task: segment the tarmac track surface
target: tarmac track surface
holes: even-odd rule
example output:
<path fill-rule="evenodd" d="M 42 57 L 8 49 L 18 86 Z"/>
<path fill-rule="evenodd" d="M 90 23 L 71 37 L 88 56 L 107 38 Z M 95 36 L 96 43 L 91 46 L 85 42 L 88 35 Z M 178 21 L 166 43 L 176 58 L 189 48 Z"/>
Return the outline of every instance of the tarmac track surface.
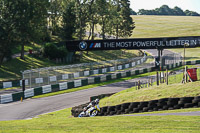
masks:
<path fill-rule="evenodd" d="M 17 102 L 5 104 L 0 104 L 0 121 L 7 120 L 28 119 L 36 116 L 42 114 L 59 110 L 71 107 L 89 102 L 89 98 L 92 96 L 109 93 L 115 93 L 124 90 L 133 86 L 134 86 L 135 82 L 139 80 L 143 80 L 148 78 L 150 77 L 142 77 L 144 78 L 139 78 L 121 82 L 111 84 L 97 87 L 79 91 L 64 94 L 47 97 L 43 98 L 33 99 L 29 99 L 25 100 L 22 102 Z M 157 54 L 157 50 L 151 50 L 151 54 L 155 55 Z M 173 52 L 165 51 L 168 54 Z"/>

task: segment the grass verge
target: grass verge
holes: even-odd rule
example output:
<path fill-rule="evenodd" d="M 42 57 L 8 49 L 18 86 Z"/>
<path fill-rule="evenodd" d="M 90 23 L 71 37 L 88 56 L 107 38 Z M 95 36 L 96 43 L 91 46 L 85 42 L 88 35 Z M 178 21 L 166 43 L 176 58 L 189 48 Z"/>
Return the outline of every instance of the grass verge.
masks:
<path fill-rule="evenodd" d="M 198 81 L 194 82 L 185 84 L 179 83 L 169 85 L 163 84 L 162 84 L 159 86 L 153 86 L 151 87 L 138 90 L 135 89 L 135 87 L 128 89 L 124 90 L 109 97 L 105 98 L 100 101 L 100 106 L 108 106 L 117 105 L 122 103 L 131 102 L 137 102 L 153 100 L 164 98 L 182 97 L 193 96 L 199 96 L 200 94 L 200 81 Z"/>
<path fill-rule="evenodd" d="M 24 120 L 4 121 L 0 121 L 0 132 L 6 133 L 10 132 L 21 133 L 43 133 L 43 132 L 47 133 L 60 132 L 58 133 L 73 132 L 82 133 L 95 132 L 99 133 L 106 132 L 112 133 L 113 132 L 122 132 L 145 133 L 170 133 L 174 132 L 179 133 L 187 132 L 198 133 L 200 126 L 200 116 L 123 116 L 101 117 L 78 118 L 71 117 L 70 108 L 59 111 L 43 115 L 38 116 L 38 118 L 34 118 L 29 120 Z"/>

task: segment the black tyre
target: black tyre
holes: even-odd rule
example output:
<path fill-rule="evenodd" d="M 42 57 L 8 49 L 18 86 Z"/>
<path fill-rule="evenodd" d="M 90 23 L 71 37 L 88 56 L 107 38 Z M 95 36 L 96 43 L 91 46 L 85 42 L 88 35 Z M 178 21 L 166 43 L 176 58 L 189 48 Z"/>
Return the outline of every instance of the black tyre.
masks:
<path fill-rule="evenodd" d="M 159 99 L 158 102 L 158 103 L 162 103 L 167 102 L 169 98 L 161 98 L 163 99 Z"/>
<path fill-rule="evenodd" d="M 158 111 L 158 108 L 153 108 L 153 111 Z"/>
<path fill-rule="evenodd" d="M 169 106 L 165 105 L 164 105 L 162 109 L 164 110 L 168 110 Z"/>
<path fill-rule="evenodd" d="M 194 100 L 200 100 L 200 96 L 196 96 L 195 98 L 194 96 Z"/>
<path fill-rule="evenodd" d="M 111 111 L 109 115 L 115 115 L 117 113 L 115 111 Z"/>
<path fill-rule="evenodd" d="M 129 106 L 129 109 L 132 109 L 138 107 L 138 106 L 140 102 L 133 102 L 135 103 L 131 103 Z"/>
<path fill-rule="evenodd" d="M 179 105 L 175 105 L 174 108 L 175 109 L 180 109 L 184 107 L 184 104 L 177 104 Z"/>
<path fill-rule="evenodd" d="M 134 108 L 133 111 L 133 113 L 138 113 L 139 111 L 139 109 L 138 108 Z"/>
<path fill-rule="evenodd" d="M 148 112 L 149 108 L 148 107 L 144 107 L 142 111 L 144 112 Z"/>
<path fill-rule="evenodd" d="M 116 114 L 119 115 L 122 113 L 121 110 L 118 110 Z"/>
<path fill-rule="evenodd" d="M 181 104 L 188 103 L 192 103 L 192 100 L 195 98 L 193 97 L 183 97 L 182 99 L 181 97 L 179 103 Z"/>
<path fill-rule="evenodd" d="M 148 102 L 150 103 L 148 105 L 149 107 L 156 106 L 158 102 L 158 100 L 153 100 Z"/>
<path fill-rule="evenodd" d="M 168 104 L 166 103 L 158 103 L 157 105 L 158 107 L 162 107 Z"/>
<path fill-rule="evenodd" d="M 129 111 L 133 111 L 129 109 L 125 109 L 125 114 L 129 114 L 131 112 Z"/>
<path fill-rule="evenodd" d="M 108 106 L 107 110 L 108 112 L 115 111 L 115 106 Z"/>
<path fill-rule="evenodd" d="M 178 101 L 168 101 L 167 104 L 167 106 L 172 107 L 173 107 L 178 104 Z"/>
<path fill-rule="evenodd" d="M 179 98 L 168 98 L 168 102 L 175 103 L 176 103 L 181 99 Z"/>
<path fill-rule="evenodd" d="M 190 108 L 194 106 L 194 104 L 192 103 L 186 103 L 185 105 L 184 103 L 184 108 Z"/>
<path fill-rule="evenodd" d="M 127 109 L 131 103 L 125 103 L 121 105 L 123 107 L 121 108 Z"/>
<path fill-rule="evenodd" d="M 196 99 L 192 100 L 192 103 L 199 103 L 200 101 L 200 99 Z"/>
<path fill-rule="evenodd" d="M 120 110 L 121 109 L 121 105 L 116 105 L 115 110 Z"/>
<path fill-rule="evenodd" d="M 107 112 L 107 108 L 109 107 L 106 106 L 101 108 L 102 112 Z"/>
<path fill-rule="evenodd" d="M 104 112 L 100 112 L 96 115 L 99 116 L 104 116 Z"/>
<path fill-rule="evenodd" d="M 138 109 L 142 110 L 143 108 L 148 106 L 148 102 L 140 102 L 138 106 Z"/>

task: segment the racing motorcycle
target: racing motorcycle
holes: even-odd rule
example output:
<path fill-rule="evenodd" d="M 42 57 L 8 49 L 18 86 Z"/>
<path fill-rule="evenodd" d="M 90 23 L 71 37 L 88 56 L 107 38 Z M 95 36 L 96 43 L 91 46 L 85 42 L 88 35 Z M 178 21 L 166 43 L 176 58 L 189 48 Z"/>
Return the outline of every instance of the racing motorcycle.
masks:
<path fill-rule="evenodd" d="M 97 114 L 100 110 L 99 106 L 98 105 L 94 105 L 96 106 L 90 107 L 88 110 L 87 107 L 84 107 L 83 111 L 77 116 L 79 117 L 93 117 L 97 115 Z"/>

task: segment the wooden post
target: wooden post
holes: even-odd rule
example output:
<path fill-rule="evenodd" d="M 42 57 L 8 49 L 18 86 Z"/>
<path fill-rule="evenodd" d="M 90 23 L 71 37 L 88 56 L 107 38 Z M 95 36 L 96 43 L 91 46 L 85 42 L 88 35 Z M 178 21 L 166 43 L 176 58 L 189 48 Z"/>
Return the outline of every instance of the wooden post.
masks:
<path fill-rule="evenodd" d="M 141 86 L 140 85 L 140 79 L 138 82 L 138 90 L 139 90 Z"/>
<path fill-rule="evenodd" d="M 159 74 L 160 78 L 160 83 L 162 83 L 162 79 L 161 74 L 162 72 L 160 70 L 160 76 Z"/>
<path fill-rule="evenodd" d="M 156 75 L 157 79 L 157 86 L 159 86 L 159 72 L 157 70 L 157 77 Z"/>
<path fill-rule="evenodd" d="M 185 81 L 187 84 L 188 80 L 187 77 L 188 79 L 187 70 L 187 66 L 185 66 Z"/>
<path fill-rule="evenodd" d="M 162 77 L 163 79 L 162 83 L 166 82 L 165 81 L 165 78 L 164 71 L 162 71 L 162 75 L 164 77 Z"/>
<path fill-rule="evenodd" d="M 166 69 L 167 73 L 166 71 L 166 83 L 168 86 L 168 69 Z"/>

